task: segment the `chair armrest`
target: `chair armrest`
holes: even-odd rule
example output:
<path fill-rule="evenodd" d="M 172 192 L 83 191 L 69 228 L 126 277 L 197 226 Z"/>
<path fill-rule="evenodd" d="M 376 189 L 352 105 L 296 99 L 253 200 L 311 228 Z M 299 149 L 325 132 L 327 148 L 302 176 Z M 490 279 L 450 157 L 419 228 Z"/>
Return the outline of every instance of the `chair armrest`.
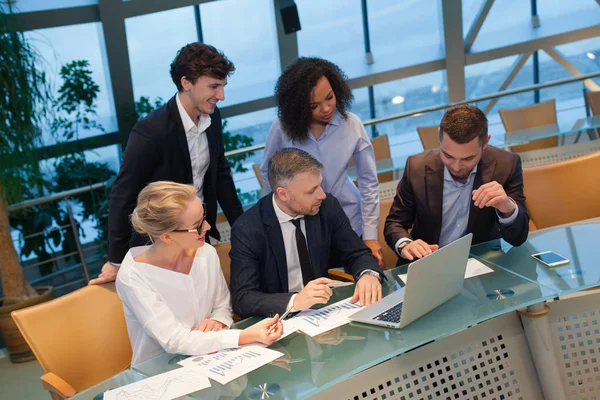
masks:
<path fill-rule="evenodd" d="M 354 277 L 351 274 L 347 273 L 340 269 L 329 269 L 328 272 L 328 278 L 347 282 L 354 281 Z"/>
<path fill-rule="evenodd" d="M 67 398 L 71 397 L 75 395 L 77 391 L 69 384 L 57 375 L 50 372 L 43 375 L 40 379 L 42 383 L 43 388 L 48 391 L 57 395 L 62 398 Z"/>

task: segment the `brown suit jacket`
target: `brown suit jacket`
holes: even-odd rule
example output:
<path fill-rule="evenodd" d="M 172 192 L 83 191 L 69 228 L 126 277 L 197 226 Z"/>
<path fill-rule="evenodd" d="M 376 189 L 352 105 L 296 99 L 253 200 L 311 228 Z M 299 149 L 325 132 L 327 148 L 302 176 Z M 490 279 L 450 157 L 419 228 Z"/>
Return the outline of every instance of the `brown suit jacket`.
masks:
<path fill-rule="evenodd" d="M 444 167 L 440 157 L 440 149 L 434 149 L 410 157 L 407 161 L 403 176 L 398 185 L 396 195 L 385 223 L 384 233 L 387 244 L 393 249 L 400 238 L 421 239 L 430 244 L 438 244 L 442 222 L 442 202 Z M 480 209 L 471 202 L 466 233 L 473 233 L 473 245 L 501 237 L 514 246 L 519 246 L 527 239 L 529 224 L 529 217 L 526 209 L 523 191 L 523 180 L 520 156 L 488 145 L 484 151 L 474 179 L 473 190 L 488 182 L 495 181 L 501 184 L 506 192 L 516 203 L 519 210 L 516 220 L 508 226 L 499 225 L 496 209 L 491 207 Z"/>

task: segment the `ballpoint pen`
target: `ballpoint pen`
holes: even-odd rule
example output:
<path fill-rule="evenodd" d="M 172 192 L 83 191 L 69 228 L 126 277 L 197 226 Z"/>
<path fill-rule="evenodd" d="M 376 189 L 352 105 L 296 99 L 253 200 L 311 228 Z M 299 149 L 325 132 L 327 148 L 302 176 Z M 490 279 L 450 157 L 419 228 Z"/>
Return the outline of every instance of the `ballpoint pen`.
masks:
<path fill-rule="evenodd" d="M 291 307 L 285 311 L 283 315 L 279 318 L 278 322 L 283 320 L 289 314 L 293 308 L 294 307 Z M 272 333 L 272 332 L 275 328 L 277 324 L 278 323 L 275 323 L 268 329 L 267 334 L 268 335 Z"/>

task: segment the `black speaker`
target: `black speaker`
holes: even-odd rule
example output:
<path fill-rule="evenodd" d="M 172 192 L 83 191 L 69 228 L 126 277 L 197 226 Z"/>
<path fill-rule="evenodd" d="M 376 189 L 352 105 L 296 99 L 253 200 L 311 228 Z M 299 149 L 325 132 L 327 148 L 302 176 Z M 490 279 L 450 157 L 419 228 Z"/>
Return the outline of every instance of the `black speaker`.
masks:
<path fill-rule="evenodd" d="M 293 33 L 301 30 L 301 26 L 298 13 L 297 7 L 294 0 L 280 0 L 279 7 L 283 26 L 285 34 Z"/>

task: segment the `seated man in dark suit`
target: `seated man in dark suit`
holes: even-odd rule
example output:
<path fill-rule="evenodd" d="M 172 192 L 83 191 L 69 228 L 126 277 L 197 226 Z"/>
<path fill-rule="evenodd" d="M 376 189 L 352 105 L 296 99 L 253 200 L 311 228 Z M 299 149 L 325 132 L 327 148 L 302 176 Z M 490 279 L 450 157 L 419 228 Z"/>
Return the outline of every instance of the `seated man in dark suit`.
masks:
<path fill-rule="evenodd" d="M 448 109 L 442 119 L 439 130 L 440 147 L 410 157 L 407 161 L 403 176 L 398 185 L 396 195 L 385 223 L 384 233 L 387 244 L 397 252 L 403 259 L 411 261 L 424 256 L 468 233 L 473 233 L 473 245 L 501 237 L 514 246 L 519 246 L 527 239 L 529 218 L 525 205 L 521 161 L 519 156 L 488 145 L 490 137 L 487 128 L 487 119 L 484 113 L 476 107 L 468 105 L 460 105 Z"/>
<path fill-rule="evenodd" d="M 260 199 L 257 204 L 240 216 L 231 229 L 231 289 L 233 310 L 242 317 L 257 315 L 264 316 L 283 313 L 291 306 L 296 311 L 307 309 L 316 304 L 326 304 L 333 293 L 327 284 L 333 282 L 327 278 L 330 250 L 335 249 L 358 282 L 352 301 L 360 300 L 360 305 L 368 305 L 380 299 L 382 271 L 371 252 L 353 230 L 337 199 L 324 193 L 321 187 L 323 165 L 304 150 L 288 148 L 279 151 L 269 160 L 268 173 L 269 183 L 274 192 Z"/>

